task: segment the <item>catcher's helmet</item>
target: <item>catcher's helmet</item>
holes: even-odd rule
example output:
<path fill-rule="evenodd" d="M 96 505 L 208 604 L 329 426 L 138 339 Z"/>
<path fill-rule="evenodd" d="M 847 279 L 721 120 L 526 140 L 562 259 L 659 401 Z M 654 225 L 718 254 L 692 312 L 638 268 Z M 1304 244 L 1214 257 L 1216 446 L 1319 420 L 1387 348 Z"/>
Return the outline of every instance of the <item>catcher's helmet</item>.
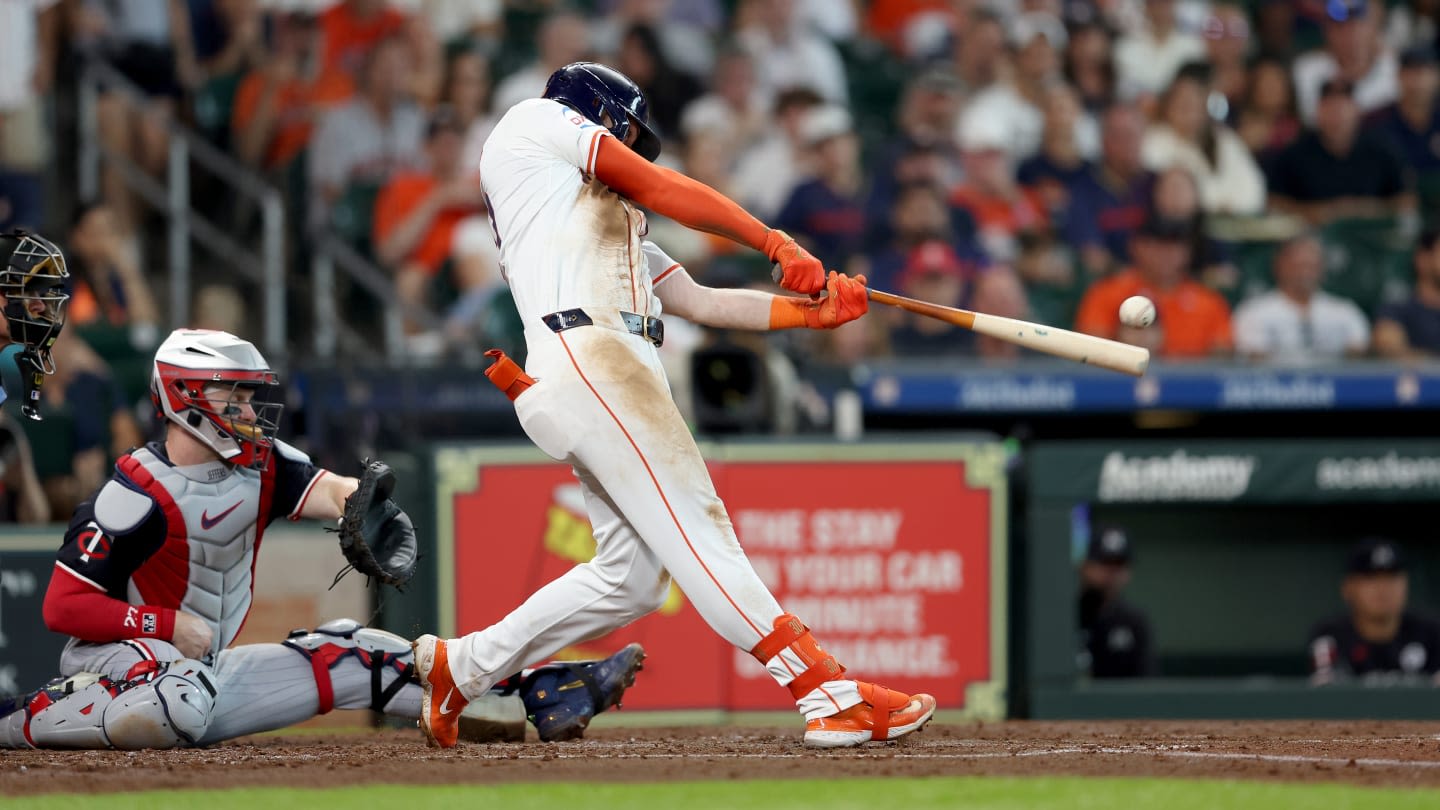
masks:
<path fill-rule="evenodd" d="M 214 330 L 180 329 L 172 333 L 156 351 L 150 391 L 157 410 L 230 463 L 262 470 L 268 466 L 283 404 L 253 400 L 262 387 L 278 385 L 277 378 L 254 345 L 231 334 Z M 248 391 L 250 396 L 237 396 L 240 390 Z M 253 415 L 245 412 L 252 407 Z"/>
<path fill-rule="evenodd" d="M 38 365 L 47 375 L 55 371 L 51 350 L 64 325 L 64 304 L 69 298 L 66 288 L 70 278 L 64 256 L 57 246 L 45 238 L 23 230 L 15 230 L 0 235 L 0 294 L 5 297 L 4 313 L 11 340 L 22 345 L 34 353 Z"/>
<path fill-rule="evenodd" d="M 567 65 L 554 72 L 547 81 L 543 97 L 556 100 L 575 110 L 588 119 L 603 126 L 602 113 L 608 113 L 611 123 L 608 131 L 623 142 L 628 135 L 632 125 L 638 128 L 637 138 L 632 149 L 652 163 L 661 151 L 660 140 L 648 123 L 648 105 L 639 87 L 631 79 L 615 69 L 597 63 L 579 62 Z"/>

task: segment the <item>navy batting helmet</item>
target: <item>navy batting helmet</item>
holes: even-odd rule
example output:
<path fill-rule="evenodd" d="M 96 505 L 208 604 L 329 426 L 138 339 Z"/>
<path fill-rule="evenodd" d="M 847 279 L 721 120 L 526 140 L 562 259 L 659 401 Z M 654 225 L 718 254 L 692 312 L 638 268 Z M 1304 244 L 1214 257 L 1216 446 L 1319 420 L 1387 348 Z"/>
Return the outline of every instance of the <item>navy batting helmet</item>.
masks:
<path fill-rule="evenodd" d="M 543 97 L 561 102 L 592 121 L 603 126 L 602 113 L 608 113 L 611 123 L 608 131 L 623 142 L 628 135 L 632 125 L 638 128 L 637 138 L 632 148 L 645 159 L 653 162 L 662 150 L 659 139 L 648 123 L 648 105 L 639 87 L 629 78 L 615 69 L 597 63 L 577 62 L 556 70 L 547 81 Z"/>

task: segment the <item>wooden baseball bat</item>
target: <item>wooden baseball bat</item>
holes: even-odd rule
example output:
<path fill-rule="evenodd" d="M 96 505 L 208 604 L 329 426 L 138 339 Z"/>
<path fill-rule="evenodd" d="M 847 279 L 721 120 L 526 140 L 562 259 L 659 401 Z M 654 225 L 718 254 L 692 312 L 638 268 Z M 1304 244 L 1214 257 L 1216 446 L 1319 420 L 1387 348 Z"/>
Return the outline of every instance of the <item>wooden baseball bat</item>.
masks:
<path fill-rule="evenodd" d="M 965 329 L 1047 354 L 1139 377 L 1147 370 L 1150 357 L 1149 349 L 1106 339 L 1025 321 L 939 305 L 866 287 L 870 300 L 940 320 Z M 778 285 L 783 276 L 780 264 L 772 265 L 772 280 Z"/>
<path fill-rule="evenodd" d="M 1080 333 L 1030 322 L 939 305 L 873 289 L 866 289 L 870 300 L 943 321 L 965 329 L 1047 354 L 1140 377 L 1145 373 L 1151 356 L 1148 349 Z"/>

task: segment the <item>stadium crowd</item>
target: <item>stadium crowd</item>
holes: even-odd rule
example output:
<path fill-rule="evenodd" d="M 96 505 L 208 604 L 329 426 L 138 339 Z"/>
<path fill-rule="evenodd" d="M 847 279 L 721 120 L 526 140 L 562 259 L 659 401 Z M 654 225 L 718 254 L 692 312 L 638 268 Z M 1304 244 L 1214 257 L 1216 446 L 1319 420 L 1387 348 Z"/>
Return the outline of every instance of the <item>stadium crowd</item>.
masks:
<path fill-rule="evenodd" d="M 1434 234 L 1420 232 L 1440 193 L 1440 75 L 1435 48 L 1440 3 L 1429 0 L 894 0 L 586 0 L 581 3 L 443 0 L 37 0 L 6 5 L 32 22 L 5 29 L 36 67 L 26 87 L 10 72 L 2 185 L 14 222 L 39 221 L 45 90 L 67 53 L 108 60 L 143 92 L 144 101 L 108 93 L 98 118 L 105 143 L 160 177 L 164 167 L 164 115 L 183 115 L 239 158 L 293 191 L 307 227 L 336 229 L 393 275 L 397 295 L 412 306 L 451 313 L 444 330 L 427 334 L 426 318 L 409 319 L 415 347 L 445 348 L 472 339 L 503 288 L 474 170 L 486 135 L 512 103 L 540 92 L 551 70 L 581 58 L 608 62 L 635 78 L 649 96 L 652 120 L 667 144 L 661 160 L 732 195 L 762 219 L 799 237 L 830 267 L 864 274 L 879 288 L 1144 343 L 1170 359 L 1221 357 L 1291 362 L 1440 351 Z M 967 339 L 933 323 L 886 311 L 806 349 L 845 363 L 885 355 L 966 355 L 1005 360 L 1013 348 Z M 767 269 L 731 244 L 656 221 L 654 237 L 708 284 L 763 283 Z M 123 272 L 87 281 L 105 317 L 157 318 Z M 140 228 L 145 218 L 115 168 L 107 173 L 103 201 L 120 230 Z M 1116 321 L 1116 303 L 1142 290 L 1157 301 L 1160 322 L 1144 332 L 1126 330 Z"/>
<path fill-rule="evenodd" d="M 120 161 L 106 159 L 98 199 L 77 199 L 69 174 L 80 66 L 105 61 L 128 81 L 104 88 L 94 120 L 104 150 L 164 182 L 169 120 L 185 123 L 286 191 L 291 215 L 291 277 L 306 277 L 306 251 L 325 230 L 385 269 L 404 303 L 413 357 L 445 357 L 487 342 L 517 342 L 475 167 L 486 136 L 512 103 L 539 94 L 553 69 L 582 58 L 608 62 L 634 78 L 647 94 L 666 163 L 729 194 L 766 222 L 794 234 L 831 268 L 866 275 L 875 288 L 1146 344 L 1164 358 L 1315 364 L 1357 357 L 1424 358 L 1440 351 L 1440 67 L 1437 63 L 1440 1 L 1426 0 L 584 0 L 18 0 L 0 5 L 0 225 L 29 225 L 62 241 L 76 277 L 71 329 L 58 348 L 64 377 L 45 389 L 61 419 L 33 444 L 62 442 L 71 463 L 36 462 L 57 515 L 92 487 L 103 457 L 134 442 L 145 397 L 144 360 L 162 331 L 163 239 Z M 1017 348 L 882 307 L 834 333 L 780 336 L 754 346 L 772 377 L 776 366 L 843 368 L 888 355 L 1010 363 Z M 651 236 L 707 285 L 769 285 L 763 257 L 652 216 Z M 256 337 L 241 290 L 203 273 L 192 310 L 196 322 Z M 677 356 L 746 340 L 671 325 L 666 350 Z M 1155 300 L 1160 318 L 1146 331 L 1119 325 L 1118 302 L 1140 292 Z"/>

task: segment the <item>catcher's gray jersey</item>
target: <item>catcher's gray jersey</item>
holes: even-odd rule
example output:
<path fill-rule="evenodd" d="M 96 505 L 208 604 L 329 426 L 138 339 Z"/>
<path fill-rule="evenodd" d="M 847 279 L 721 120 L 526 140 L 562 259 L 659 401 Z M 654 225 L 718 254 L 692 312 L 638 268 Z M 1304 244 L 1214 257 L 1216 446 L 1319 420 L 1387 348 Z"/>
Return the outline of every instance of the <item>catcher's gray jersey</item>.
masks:
<path fill-rule="evenodd" d="M 61 630 L 79 638 L 114 640 L 155 638 L 168 641 L 176 609 L 207 620 L 213 630 L 213 647 L 205 660 L 232 644 L 251 607 L 254 562 L 266 525 L 281 516 L 297 517 L 316 481 L 324 474 L 301 452 L 277 442 L 277 452 L 265 473 L 216 461 L 182 467 L 171 464 L 158 443 L 136 450 L 117 461 L 116 472 L 92 502 L 80 506 L 57 558 L 57 577 L 65 586 L 47 599 L 47 617 L 54 609 Z M 128 613 L 88 609 L 90 596 L 99 592 L 132 608 Z M 62 656 L 62 673 L 70 674 L 66 656 Z"/>

